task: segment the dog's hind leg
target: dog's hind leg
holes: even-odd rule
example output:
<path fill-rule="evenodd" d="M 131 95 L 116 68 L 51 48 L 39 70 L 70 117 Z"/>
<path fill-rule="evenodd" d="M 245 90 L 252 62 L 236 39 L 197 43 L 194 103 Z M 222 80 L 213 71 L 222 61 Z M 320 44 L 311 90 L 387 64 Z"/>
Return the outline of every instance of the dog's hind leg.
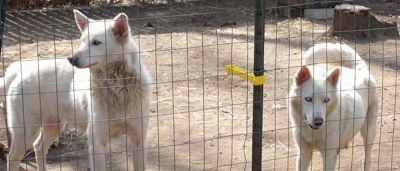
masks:
<path fill-rule="evenodd" d="M 48 151 L 48 150 L 53 143 L 58 137 L 59 133 L 64 129 L 65 125 L 63 124 L 58 125 L 58 122 L 50 122 L 45 124 L 47 124 L 48 125 L 43 125 L 42 127 L 39 135 L 33 144 L 37 165 L 37 170 L 39 171 L 43 171 L 47 170 L 46 167 L 46 158 Z"/>
<path fill-rule="evenodd" d="M 361 135 L 363 139 L 364 147 L 364 158 L 363 165 L 364 171 L 369 171 L 370 167 L 371 157 L 370 157 L 373 146 L 374 141 L 376 134 L 376 124 L 378 109 L 378 102 L 374 102 L 369 105 L 365 122 L 361 129 Z"/>
<path fill-rule="evenodd" d="M 38 128 L 36 127 L 28 127 L 24 128 L 10 128 L 11 137 L 12 141 L 7 159 L 8 171 L 18 171 L 21 161 L 23 158 L 26 151 L 30 149 L 36 135 Z"/>
<path fill-rule="evenodd" d="M 142 171 L 146 169 L 147 157 L 147 137 L 148 117 L 140 119 L 143 121 L 139 121 L 135 120 L 131 126 L 133 126 L 133 129 L 130 129 L 134 132 L 129 132 L 129 136 L 134 152 L 133 150 L 134 170 L 137 171 Z"/>

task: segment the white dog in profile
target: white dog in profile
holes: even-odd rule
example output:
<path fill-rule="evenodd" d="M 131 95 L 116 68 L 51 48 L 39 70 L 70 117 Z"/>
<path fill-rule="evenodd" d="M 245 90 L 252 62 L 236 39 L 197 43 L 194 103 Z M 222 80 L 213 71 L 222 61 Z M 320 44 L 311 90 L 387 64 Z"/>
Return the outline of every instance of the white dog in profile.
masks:
<path fill-rule="evenodd" d="M 297 145 L 298 150 L 297 161 L 297 171 L 307 171 L 311 162 L 313 148 L 317 149 L 321 154 L 323 158 L 323 170 L 335 170 L 337 156 L 340 149 L 347 147 L 349 141 L 353 138 L 356 133 L 361 132 L 364 144 L 364 170 L 368 171 L 370 167 L 370 156 L 376 132 L 376 120 L 379 103 L 376 87 L 376 81 L 370 73 L 368 67 L 355 50 L 344 44 L 321 43 L 311 47 L 305 54 L 303 58 L 303 65 L 295 75 L 289 95 L 289 113 L 293 129 L 294 139 Z"/>
<path fill-rule="evenodd" d="M 133 148 L 134 167 L 135 171 L 145 170 L 147 158 L 146 142 L 149 119 L 152 78 L 143 64 L 141 60 L 138 47 L 131 34 L 131 30 L 128 21 L 128 17 L 123 13 L 118 14 L 114 19 L 108 20 L 94 20 L 90 19 L 80 12 L 74 9 L 75 19 L 78 27 L 82 34 L 80 47 L 74 51 L 72 57 L 68 58 L 69 62 L 74 66 L 79 68 L 75 74 L 74 94 L 76 103 L 75 107 L 81 110 L 87 110 L 89 115 L 89 121 L 87 131 L 91 170 L 102 171 L 106 169 L 106 163 L 105 154 L 110 153 L 108 145 L 111 139 L 126 134 Z"/>
<path fill-rule="evenodd" d="M 20 163 L 26 151 L 33 148 L 35 152 L 37 166 L 37 170 L 46 170 L 46 158 L 49 147 L 57 140 L 60 132 L 62 132 L 67 124 L 78 129 L 82 132 L 86 132 L 87 118 L 87 111 L 75 110 L 69 93 L 72 89 L 73 69 L 66 59 L 32 59 L 29 60 L 13 62 L 7 69 L 0 83 L 0 89 L 1 97 L 7 97 L 0 99 L 2 103 L 6 102 L 8 128 L 11 135 L 11 140 L 7 162 L 8 170 L 13 171 L 19 170 Z"/>

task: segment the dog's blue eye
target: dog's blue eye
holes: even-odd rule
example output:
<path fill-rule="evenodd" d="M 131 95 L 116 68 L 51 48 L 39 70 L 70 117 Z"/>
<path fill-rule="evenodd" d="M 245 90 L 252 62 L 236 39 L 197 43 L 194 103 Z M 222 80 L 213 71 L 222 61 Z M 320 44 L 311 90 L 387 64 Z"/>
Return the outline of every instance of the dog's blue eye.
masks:
<path fill-rule="evenodd" d="M 330 98 L 326 98 L 325 97 L 324 102 L 329 102 L 330 100 Z"/>
<path fill-rule="evenodd" d="M 312 102 L 312 98 L 310 97 L 305 97 L 305 100 L 308 102 Z"/>
<path fill-rule="evenodd" d="M 102 43 L 101 42 L 97 40 L 95 40 L 91 43 L 94 45 L 98 45 Z"/>

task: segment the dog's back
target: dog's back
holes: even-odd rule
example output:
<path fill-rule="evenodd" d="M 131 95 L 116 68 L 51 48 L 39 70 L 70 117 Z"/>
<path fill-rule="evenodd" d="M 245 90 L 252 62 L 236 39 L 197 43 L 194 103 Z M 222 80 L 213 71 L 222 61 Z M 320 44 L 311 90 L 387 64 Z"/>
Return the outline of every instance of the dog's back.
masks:
<path fill-rule="evenodd" d="M 324 43 L 320 44 L 317 44 L 314 46 L 308 49 L 308 50 L 303 57 L 302 63 L 303 65 L 324 64 L 326 63 L 331 65 L 342 66 L 354 69 L 357 67 L 355 66 L 361 66 L 365 67 L 366 66 L 364 60 L 357 54 L 355 50 L 348 46 L 349 45 L 338 43 L 335 44 L 331 43 Z"/>
<path fill-rule="evenodd" d="M 342 80 L 346 80 L 346 82 L 350 82 L 355 87 L 349 87 L 344 89 L 355 88 L 361 88 L 376 87 L 376 83 L 375 79 L 371 75 L 368 67 L 365 62 L 354 49 L 345 44 L 341 43 L 321 43 L 309 48 L 303 57 L 302 64 L 312 67 L 315 67 L 315 70 L 321 70 L 321 72 L 327 72 L 336 68 L 338 68 L 341 70 L 340 79 L 338 85 Z"/>

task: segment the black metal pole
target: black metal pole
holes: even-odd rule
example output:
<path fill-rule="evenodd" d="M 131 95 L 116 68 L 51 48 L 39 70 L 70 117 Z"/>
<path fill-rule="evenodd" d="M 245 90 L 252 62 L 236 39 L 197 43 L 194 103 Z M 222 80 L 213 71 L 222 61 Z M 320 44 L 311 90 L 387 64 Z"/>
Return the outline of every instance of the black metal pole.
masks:
<path fill-rule="evenodd" d="M 1 52 L 2 48 L 2 42 L 4 30 L 5 17 L 6 11 L 6 1 L 8 0 L 1 0 L 0 19 L 0 54 L 2 51 Z"/>
<path fill-rule="evenodd" d="M 2 44 L 4 29 L 5 18 L 6 12 L 6 1 L 8 0 L 1 0 L 0 9 L 0 58 L 2 53 L 2 48 L 3 44 Z M 8 148 L 10 147 L 11 139 L 10 134 L 8 128 L 7 117 L 6 115 L 5 104 L 3 104 L 3 113 L 5 116 L 5 120 L 7 136 L 7 142 Z M 3 74 L 4 72 L 4 67 L 3 68 Z M 0 84 L 5 84 L 4 82 Z M 4 62 L 3 65 L 4 66 Z M 5 95 L 5 92 L 4 93 Z"/>
<path fill-rule="evenodd" d="M 253 126 L 252 149 L 252 171 L 262 171 L 262 141 L 263 119 L 263 85 L 254 85 L 253 90 Z M 265 29 L 265 0 L 256 0 L 255 5 L 255 24 L 254 47 L 254 72 L 255 76 L 264 76 L 264 43 L 265 37 L 264 39 L 265 33 L 264 35 Z"/>

